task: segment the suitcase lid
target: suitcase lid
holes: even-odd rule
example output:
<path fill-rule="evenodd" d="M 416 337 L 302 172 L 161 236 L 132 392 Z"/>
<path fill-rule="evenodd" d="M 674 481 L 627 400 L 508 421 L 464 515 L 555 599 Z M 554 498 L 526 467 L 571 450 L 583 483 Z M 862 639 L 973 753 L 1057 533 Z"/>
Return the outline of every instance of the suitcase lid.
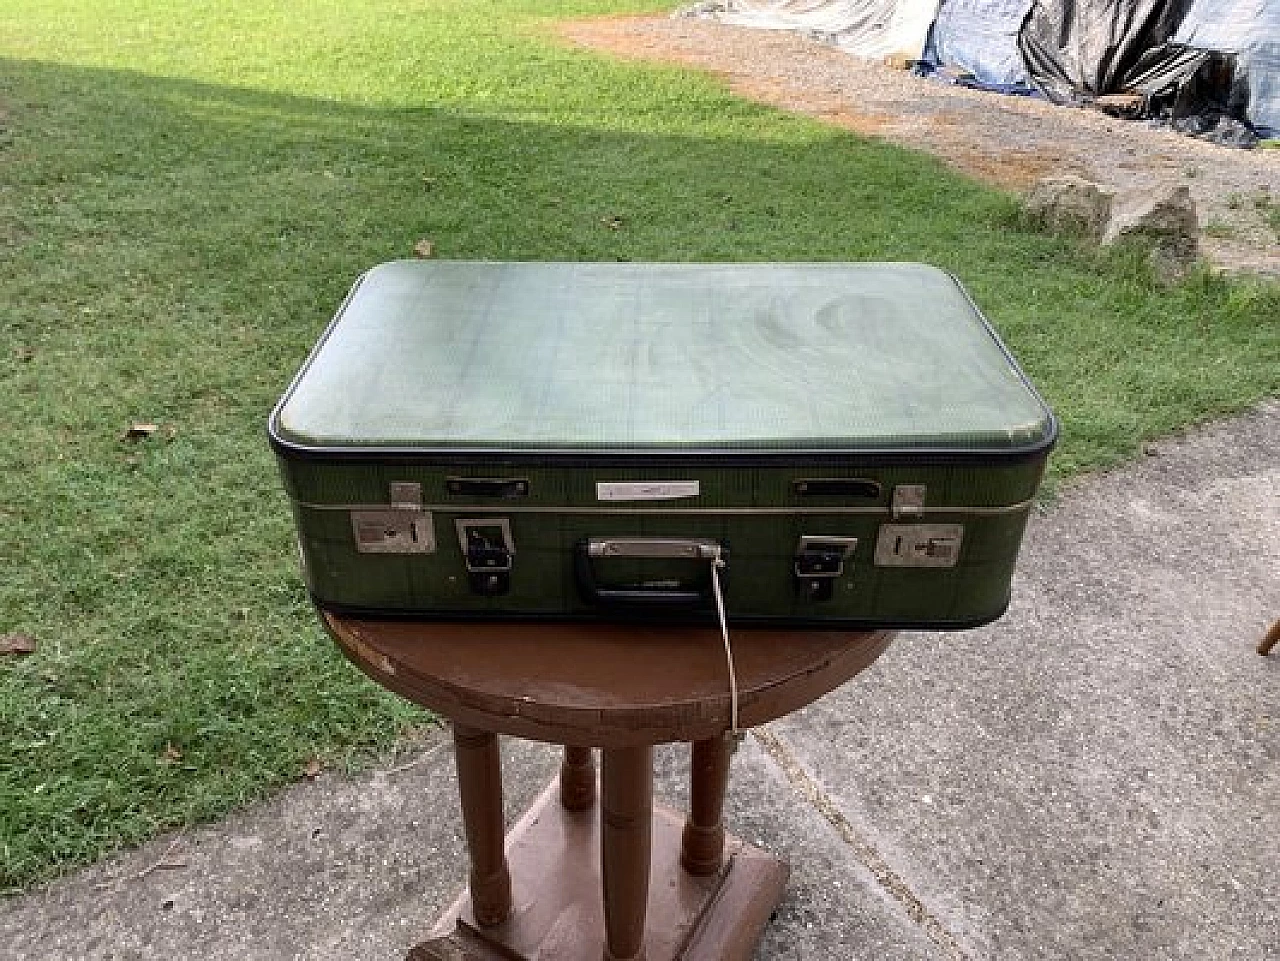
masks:
<path fill-rule="evenodd" d="M 799 452 L 935 450 L 999 456 L 1045 452 L 1056 438 L 1054 417 L 954 278 L 931 266 L 898 263 L 728 264 L 400 262 L 379 265 L 360 279 L 270 417 L 270 435 L 281 456 L 364 456 L 501 453 L 517 455 L 746 453 L 794 455 Z"/>

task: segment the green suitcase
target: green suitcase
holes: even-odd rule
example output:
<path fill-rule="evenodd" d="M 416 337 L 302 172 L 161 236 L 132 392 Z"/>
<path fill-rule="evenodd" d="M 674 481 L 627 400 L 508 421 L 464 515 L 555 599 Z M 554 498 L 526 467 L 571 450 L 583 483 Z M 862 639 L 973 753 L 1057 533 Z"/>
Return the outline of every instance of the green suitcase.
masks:
<path fill-rule="evenodd" d="M 360 279 L 270 417 L 269 433 L 294 510 L 306 583 L 317 605 L 349 613 L 451 618 L 714 618 L 717 580 L 729 621 L 794 625 L 964 628 L 991 621 L 1005 610 L 1022 533 L 1057 429 L 1055 419 L 956 280 L 935 268 L 916 264 L 682 264 L 410 262 L 381 264 Z"/>

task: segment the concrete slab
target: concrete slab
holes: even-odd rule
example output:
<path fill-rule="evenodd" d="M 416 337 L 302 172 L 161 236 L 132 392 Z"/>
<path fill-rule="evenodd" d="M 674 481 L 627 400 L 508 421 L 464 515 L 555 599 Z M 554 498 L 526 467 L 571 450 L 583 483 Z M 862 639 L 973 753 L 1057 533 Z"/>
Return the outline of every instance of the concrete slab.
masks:
<path fill-rule="evenodd" d="M 948 961 L 949 952 L 931 940 L 929 932 L 909 916 L 903 904 L 882 887 L 869 869 L 850 853 L 847 843 L 818 810 L 798 797 L 785 772 L 756 739 L 748 737 L 733 758 L 725 810 L 726 828 L 749 842 L 789 861 L 792 871 L 786 896 L 765 932 L 756 956 L 762 961 L 790 961 L 837 958 L 864 961 Z M 681 745 L 660 748 L 656 755 L 657 791 L 676 807 L 687 810 L 688 750 Z"/>
<path fill-rule="evenodd" d="M 1280 610 L 1280 405 L 1271 403 L 1238 420 L 1159 445 L 1142 464 L 1075 485 L 1031 526 L 1009 615 L 989 628 L 958 635 L 904 634 L 871 670 L 829 698 L 771 727 L 782 750 L 973 958 L 1155 958 L 1280 959 L 1280 766 L 1280 658 L 1259 658 L 1254 646 Z"/>
<path fill-rule="evenodd" d="M 208 827 L 165 837 L 27 895 L 0 904 L 0 955 L 8 961 L 176 959 L 385 961 L 398 958 L 429 934 L 430 924 L 456 896 L 466 879 L 467 868 L 455 784 L 451 740 L 443 733 L 428 743 L 412 767 L 347 778 L 332 773 L 293 787 L 278 798 Z M 547 751 L 514 746 L 504 753 L 508 818 L 513 820 L 551 776 L 558 760 Z M 149 869 L 165 860 L 181 867 Z"/>

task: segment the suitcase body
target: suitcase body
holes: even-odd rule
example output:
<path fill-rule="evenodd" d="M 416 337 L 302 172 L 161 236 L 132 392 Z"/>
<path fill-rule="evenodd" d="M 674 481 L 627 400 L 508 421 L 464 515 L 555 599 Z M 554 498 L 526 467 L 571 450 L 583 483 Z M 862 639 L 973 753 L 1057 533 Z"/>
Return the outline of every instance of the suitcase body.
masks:
<path fill-rule="evenodd" d="M 955 280 L 934 268 L 912 264 L 585 264 L 393 262 L 363 276 L 270 417 L 269 433 L 294 510 L 306 583 L 317 605 L 351 613 L 459 618 L 715 618 L 715 564 L 728 620 L 741 623 L 959 628 L 985 623 L 1004 612 L 1023 530 L 1057 429 L 1053 416 Z"/>

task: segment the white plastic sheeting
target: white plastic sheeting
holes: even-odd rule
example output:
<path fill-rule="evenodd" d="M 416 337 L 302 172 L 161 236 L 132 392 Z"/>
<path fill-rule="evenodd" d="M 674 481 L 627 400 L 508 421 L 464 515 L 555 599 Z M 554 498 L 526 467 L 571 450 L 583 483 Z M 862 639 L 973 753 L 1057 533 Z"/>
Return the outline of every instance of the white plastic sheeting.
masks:
<path fill-rule="evenodd" d="M 938 64 L 959 68 L 973 75 L 976 80 L 987 85 L 1010 85 L 1027 83 L 1028 75 L 1017 44 L 1018 35 L 1033 0 L 944 0 L 936 20 L 931 46 L 932 57 Z"/>
<path fill-rule="evenodd" d="M 1280 0 L 1195 0 L 1174 37 L 1174 42 L 1197 48 L 1227 52 L 1237 55 L 1237 75 L 1242 77 L 1248 89 L 1247 119 L 1256 127 L 1280 133 Z"/>
<path fill-rule="evenodd" d="M 939 0 L 724 0 L 697 4 L 687 12 L 691 15 L 710 18 L 726 23 L 749 27 L 803 32 L 835 44 L 850 54 L 869 59 L 882 59 L 899 56 L 915 60 L 922 56 L 929 29 L 938 10 Z"/>

